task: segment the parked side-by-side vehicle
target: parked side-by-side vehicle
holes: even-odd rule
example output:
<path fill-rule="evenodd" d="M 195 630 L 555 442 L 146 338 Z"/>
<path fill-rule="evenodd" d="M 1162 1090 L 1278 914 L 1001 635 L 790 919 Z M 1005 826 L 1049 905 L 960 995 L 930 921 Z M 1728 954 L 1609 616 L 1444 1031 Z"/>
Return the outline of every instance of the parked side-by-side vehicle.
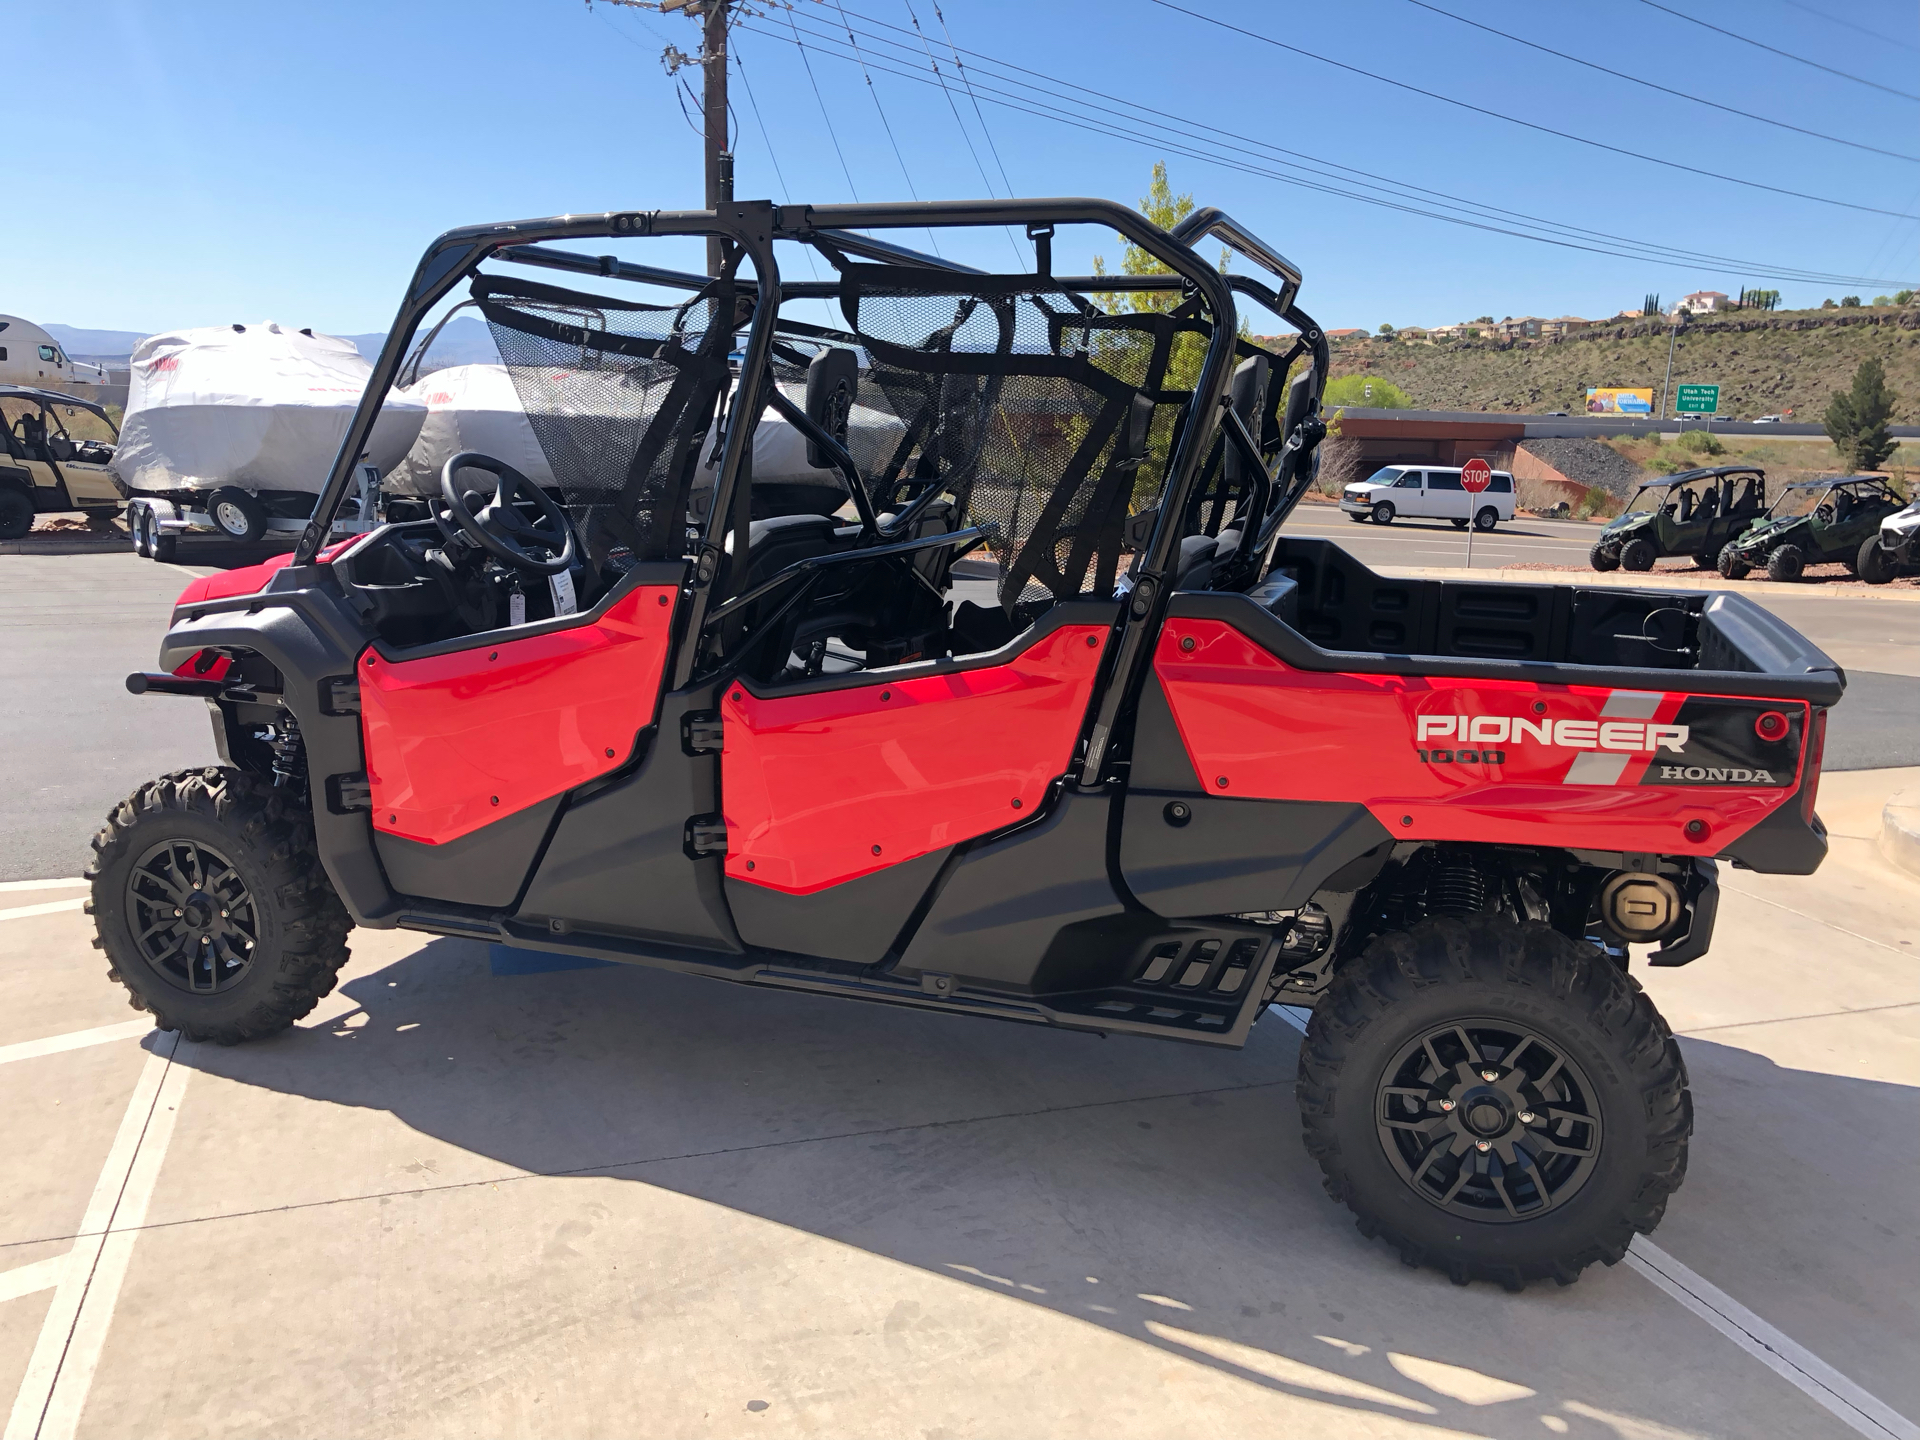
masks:
<path fill-rule="evenodd" d="M 1784 488 L 1763 518 L 1723 546 L 1717 561 L 1719 571 L 1725 579 L 1743 579 L 1755 569 L 1763 569 L 1771 580 L 1787 582 L 1799 580 L 1806 566 L 1836 562 L 1856 570 L 1863 543 L 1878 536 L 1884 519 L 1905 507 L 1905 501 L 1882 477 L 1852 476 L 1803 482 Z"/>
<path fill-rule="evenodd" d="M 1765 472 L 1757 467 L 1729 466 L 1685 471 L 1640 485 L 1620 516 L 1609 522 L 1590 550 L 1591 568 L 1604 572 L 1619 568 L 1639 572 L 1650 571 L 1658 558 L 1690 555 L 1700 569 L 1713 569 L 1724 546 L 1747 528 L 1768 509 Z"/>
<path fill-rule="evenodd" d="M 1296 1088 L 1308 1149 L 1363 1229 L 1460 1281 L 1570 1280 L 1656 1226 L 1685 1173 L 1692 1112 L 1682 1054 L 1629 965 L 1681 966 L 1708 954 L 1723 864 L 1806 874 L 1827 849 L 1815 806 L 1826 714 L 1845 688 L 1837 665 L 1740 595 L 1385 577 L 1284 524 L 1314 478 L 1329 350 L 1286 258 L 1216 209 L 1200 209 L 1169 233 L 1120 204 L 1069 199 L 837 206 L 730 203 L 711 211 L 635 210 L 453 229 L 423 255 L 295 553 L 191 583 L 135 692 L 207 701 L 218 761 L 156 777 L 117 807 L 95 841 L 90 906 L 113 979 L 162 1026 L 228 1044 L 285 1029 L 332 988 L 354 927 L 393 928 L 645 965 L 757 986 L 1079 1031 L 1237 1048 L 1277 1002 L 1311 1009 Z M 444 305 L 471 300 L 489 324 L 556 484 L 471 450 L 447 458 L 427 517 L 327 541 L 411 336 Z M 1030 265 L 981 274 L 883 238 L 910 229 L 1024 229 Z M 1119 234 L 1167 267 L 1157 275 L 1056 274 L 1054 238 L 1069 226 Z M 811 477 L 756 485 L 755 430 L 772 414 L 805 436 Z M 955 599 L 951 567 L 964 554 L 992 562 L 992 603 Z M 717 274 L 688 274 L 662 261 L 713 238 Z M 1198 248 L 1217 238 L 1257 273 L 1223 274 Z M 777 264 L 775 242 L 812 251 L 821 280 Z"/>
<path fill-rule="evenodd" d="M 17 540 L 29 533 L 37 513 L 77 511 L 104 517 L 118 513 L 123 494 L 108 467 L 115 450 L 112 441 L 73 437 L 63 417 L 79 410 L 97 418 L 110 436 L 118 437 L 107 410 L 94 401 L 32 387 L 0 385 L 0 540 Z"/>

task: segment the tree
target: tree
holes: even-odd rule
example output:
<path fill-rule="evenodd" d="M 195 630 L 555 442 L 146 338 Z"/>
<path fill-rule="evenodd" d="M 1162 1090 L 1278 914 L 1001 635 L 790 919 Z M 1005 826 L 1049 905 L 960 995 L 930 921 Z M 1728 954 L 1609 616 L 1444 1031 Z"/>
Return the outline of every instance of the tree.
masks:
<path fill-rule="evenodd" d="M 1146 218 L 1161 229 L 1170 231 L 1196 207 L 1191 193 L 1176 194 L 1172 192 L 1165 161 L 1156 161 L 1153 166 L 1149 192 L 1138 202 L 1138 208 Z M 1178 292 L 1163 291 L 1106 292 L 1097 298 L 1109 313 L 1167 312 L 1175 308 L 1183 298 Z M 1171 268 L 1131 241 L 1123 241 L 1121 273 L 1131 276 L 1172 274 Z M 1096 255 L 1093 260 L 1094 274 L 1102 276 L 1109 274 L 1104 257 Z"/>
<path fill-rule="evenodd" d="M 1643 298 L 1642 317 L 1651 318 L 1662 313 L 1661 296 L 1656 292 L 1650 292 Z"/>
<path fill-rule="evenodd" d="M 1911 289 L 1905 289 L 1895 293 L 1892 299 L 1895 306 L 1903 306 L 1909 304 L 1914 298 L 1917 292 Z"/>
<path fill-rule="evenodd" d="M 1840 306 L 1844 308 L 1861 306 L 1861 298 L 1857 295 L 1851 295 L 1847 296 L 1843 296 L 1840 301 Z"/>
<path fill-rule="evenodd" d="M 1763 289 L 1742 289 L 1742 307 L 1771 311 L 1778 308 L 1781 300 L 1781 292 L 1777 290 Z"/>
<path fill-rule="evenodd" d="M 1383 323 L 1378 326 L 1377 333 L 1383 336 L 1392 336 L 1395 332 L 1395 328 L 1391 323 Z"/>
<path fill-rule="evenodd" d="M 1323 398 L 1323 406 L 1330 409 L 1337 406 L 1396 409 L 1413 407 L 1411 399 L 1401 388 L 1387 380 L 1369 375 L 1348 375 L 1333 380 L 1327 385 Z"/>
<path fill-rule="evenodd" d="M 1835 392 L 1823 416 L 1823 425 L 1851 472 L 1878 471 L 1899 444 L 1890 437 L 1887 427 L 1896 401 L 1885 380 L 1883 365 L 1876 357 L 1862 361 L 1848 390 Z"/>

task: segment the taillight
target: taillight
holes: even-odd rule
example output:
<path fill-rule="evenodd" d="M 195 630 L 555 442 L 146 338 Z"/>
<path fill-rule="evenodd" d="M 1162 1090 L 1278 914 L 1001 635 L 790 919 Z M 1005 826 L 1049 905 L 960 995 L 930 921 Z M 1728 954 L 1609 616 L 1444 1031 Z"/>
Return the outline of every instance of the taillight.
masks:
<path fill-rule="evenodd" d="M 1802 797 L 1803 818 L 1810 826 L 1814 820 L 1820 772 L 1823 760 L 1827 713 L 1824 708 L 1812 712 L 1812 730 L 1807 749 L 1807 757 L 1803 774 Z"/>

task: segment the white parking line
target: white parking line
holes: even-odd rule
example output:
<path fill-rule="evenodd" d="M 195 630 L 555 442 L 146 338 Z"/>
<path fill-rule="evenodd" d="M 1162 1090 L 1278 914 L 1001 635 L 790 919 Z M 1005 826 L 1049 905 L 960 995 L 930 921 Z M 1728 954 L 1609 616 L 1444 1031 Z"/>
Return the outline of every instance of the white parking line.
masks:
<path fill-rule="evenodd" d="M 89 886 L 91 882 L 82 877 L 54 879 L 0 882 L 0 893 L 8 893 L 38 890 L 73 888 L 83 888 Z"/>
<path fill-rule="evenodd" d="M 3 1440 L 59 1440 L 72 1434 L 118 1294 L 134 1232 L 115 1234 L 116 1229 L 140 1224 L 144 1216 L 189 1070 L 170 1066 L 178 1035 L 166 1034 L 154 1048 L 143 1067 L 88 1204 L 11 1411 Z M 109 1240 L 114 1241 L 112 1257 L 105 1256 Z"/>
<path fill-rule="evenodd" d="M 1625 1258 L 1628 1266 L 1836 1416 L 1857 1433 L 1873 1440 L 1920 1440 L 1920 1428 L 1647 1239 L 1637 1235 Z M 1310 1012 L 1298 1007 L 1276 1005 L 1269 1007 L 1287 1023 L 1304 1033 Z"/>
<path fill-rule="evenodd" d="M 79 910 L 85 902 L 84 897 L 74 898 L 0 910 L 0 921 L 25 918 L 65 911 Z"/>
<path fill-rule="evenodd" d="M 0 1273 L 0 1302 L 24 1296 L 55 1287 L 63 1277 L 71 1254 L 62 1254 Z"/>
<path fill-rule="evenodd" d="M 64 1052 L 125 1039 L 142 1037 L 154 1028 L 150 1020 L 134 1020 L 0 1047 L 0 1064 Z"/>
<path fill-rule="evenodd" d="M 1627 1255 L 1626 1264 L 1840 1419 L 1854 1431 L 1873 1440 L 1920 1440 L 1920 1428 L 1645 1238 L 1636 1237 Z"/>

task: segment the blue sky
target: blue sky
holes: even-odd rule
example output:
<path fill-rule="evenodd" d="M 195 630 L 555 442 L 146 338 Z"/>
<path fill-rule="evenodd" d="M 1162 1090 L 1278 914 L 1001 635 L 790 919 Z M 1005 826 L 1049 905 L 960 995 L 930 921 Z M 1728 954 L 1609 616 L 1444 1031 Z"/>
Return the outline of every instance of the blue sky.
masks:
<path fill-rule="evenodd" d="M 11 109 L 12 173 L 57 175 L 35 207 L 13 186 L 0 310 L 79 327 L 143 330 L 266 318 L 345 334 L 385 329 L 406 276 L 431 236 L 456 224 L 576 211 L 699 205 L 700 147 L 657 56 L 666 42 L 696 48 L 694 22 L 574 0 L 465 0 L 458 5 L 330 0 L 325 4 L 70 2 L 8 9 L 9 69 L 45 98 Z M 1164 136 L 1100 136 L 985 103 L 989 146 L 969 103 L 881 68 L 928 69 L 869 41 L 873 90 L 852 62 L 819 48 L 809 55 L 832 129 L 778 11 L 737 36 L 738 194 L 826 202 L 877 200 L 964 197 L 1012 192 L 1139 198 L 1154 159 L 1167 159 L 1175 187 L 1228 210 L 1304 267 L 1303 305 L 1326 325 L 1435 324 L 1486 314 L 1607 315 L 1661 293 L 1771 284 L 1793 305 L 1893 286 L 1767 281 L 1739 266 L 1626 259 L 1551 247 L 1323 194 L 1176 153 Z M 957 45 L 1085 88 L 1067 93 L 1093 105 L 1128 100 L 1203 126 L 1434 190 L 1641 241 L 1799 269 L 1920 282 L 1920 224 L 1763 192 L 1561 140 L 1360 77 L 1142 0 L 941 0 Z M 1402 0 L 1305 6 L 1237 0 L 1180 0 L 1250 31 L 1497 112 L 1715 172 L 1912 215 L 1920 212 L 1920 166 L 1720 113 L 1549 57 Z M 1684 92 L 1847 139 L 1920 157 L 1920 105 L 1716 35 L 1634 0 L 1591 5 L 1432 0 L 1442 9 Z M 1897 90 L 1920 92 L 1920 17 L 1908 0 L 1671 0 L 1671 8 Z M 847 0 L 847 14 L 869 35 L 917 16 L 946 60 L 933 0 Z M 982 264 L 1010 264 L 1005 238 L 987 231 L 946 247 Z M 836 28 L 837 5 L 796 0 L 800 26 Z M 1084 236 L 1060 242 L 1060 268 L 1102 248 Z"/>

